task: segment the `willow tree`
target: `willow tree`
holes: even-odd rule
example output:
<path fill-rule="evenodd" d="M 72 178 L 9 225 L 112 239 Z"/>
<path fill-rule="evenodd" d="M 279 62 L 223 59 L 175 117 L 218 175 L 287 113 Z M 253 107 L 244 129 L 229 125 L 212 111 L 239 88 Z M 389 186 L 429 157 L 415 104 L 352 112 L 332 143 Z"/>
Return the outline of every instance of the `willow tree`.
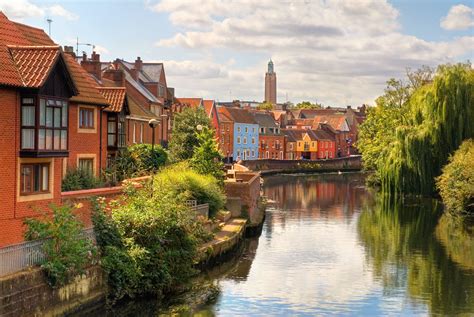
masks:
<path fill-rule="evenodd" d="M 428 195 L 433 193 L 435 189 L 435 178 L 441 174 L 441 168 L 447 163 L 449 155 L 457 149 L 463 140 L 474 137 L 474 71 L 469 64 L 458 64 L 454 65 L 444 65 L 439 67 L 433 81 L 416 89 L 409 98 L 403 122 L 396 130 L 394 139 L 389 146 L 387 155 L 378 167 L 383 190 L 389 192 L 405 192 Z"/>

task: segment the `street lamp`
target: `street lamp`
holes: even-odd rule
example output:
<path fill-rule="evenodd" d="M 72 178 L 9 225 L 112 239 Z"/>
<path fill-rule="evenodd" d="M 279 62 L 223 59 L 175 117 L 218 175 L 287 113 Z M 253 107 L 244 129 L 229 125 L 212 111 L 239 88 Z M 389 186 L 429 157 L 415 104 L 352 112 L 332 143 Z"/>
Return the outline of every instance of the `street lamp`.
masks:
<path fill-rule="evenodd" d="M 196 127 L 196 128 L 198 131 L 202 131 L 203 130 L 203 126 L 200 124 L 199 123 Z"/>
<path fill-rule="evenodd" d="M 162 135 L 161 133 L 162 139 L 161 141 L 162 147 L 165 147 L 164 134 L 164 129 L 165 125 L 164 123 L 166 119 L 167 121 L 168 116 L 167 114 L 163 114 L 160 116 L 162 119 L 162 131 L 161 129 Z M 167 149 L 167 146 L 166 147 Z"/>
<path fill-rule="evenodd" d="M 159 121 L 155 119 L 151 119 L 148 123 L 149 125 L 152 129 L 152 150 L 151 157 L 153 163 L 154 152 L 155 138 L 155 129 L 160 123 Z M 153 196 L 153 192 L 154 190 L 153 186 L 154 176 L 152 171 L 151 180 L 151 196 Z"/>

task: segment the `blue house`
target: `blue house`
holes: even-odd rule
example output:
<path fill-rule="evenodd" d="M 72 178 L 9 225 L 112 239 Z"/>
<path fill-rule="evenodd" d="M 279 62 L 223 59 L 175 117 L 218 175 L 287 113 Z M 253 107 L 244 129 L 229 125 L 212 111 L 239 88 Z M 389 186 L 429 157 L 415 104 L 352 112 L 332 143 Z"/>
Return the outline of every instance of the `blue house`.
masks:
<path fill-rule="evenodd" d="M 247 110 L 231 107 L 225 107 L 225 111 L 233 122 L 234 125 L 233 130 L 233 158 L 235 161 L 242 160 L 258 160 L 259 134 L 259 127 L 252 115 Z"/>

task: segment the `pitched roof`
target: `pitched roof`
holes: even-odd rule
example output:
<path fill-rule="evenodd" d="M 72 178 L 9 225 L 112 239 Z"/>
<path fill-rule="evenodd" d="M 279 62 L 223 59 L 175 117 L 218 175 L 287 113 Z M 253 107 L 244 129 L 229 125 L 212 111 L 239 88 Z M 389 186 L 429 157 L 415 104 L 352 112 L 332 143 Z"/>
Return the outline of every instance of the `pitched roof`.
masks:
<path fill-rule="evenodd" d="M 178 102 L 182 104 L 182 105 L 186 105 L 191 107 L 196 108 L 202 105 L 203 99 L 201 98 L 178 98 Z"/>
<path fill-rule="evenodd" d="M 333 134 L 331 134 L 323 130 L 319 129 L 317 130 L 313 130 L 318 140 L 326 140 L 335 141 L 335 135 Z"/>
<path fill-rule="evenodd" d="M 257 111 L 252 113 L 254 118 L 256 122 L 260 127 L 273 128 L 278 128 L 278 124 L 275 121 L 273 117 L 270 113 L 260 112 Z M 266 134 L 270 133 L 267 129 Z"/>
<path fill-rule="evenodd" d="M 157 103 L 161 103 L 143 84 L 133 78 L 131 74 L 131 69 L 133 68 L 133 64 L 130 63 L 122 60 L 116 60 L 120 63 L 118 63 L 119 69 L 120 69 L 124 70 L 125 78 L 125 80 L 131 84 L 136 90 L 151 102 Z"/>
<path fill-rule="evenodd" d="M 346 118 L 344 114 L 336 114 L 332 115 L 324 115 L 316 116 L 314 119 L 313 123 L 313 127 L 318 127 L 320 123 L 326 123 L 336 130 L 342 131 L 346 131 L 348 129 L 347 122 Z"/>
<path fill-rule="evenodd" d="M 111 112 L 121 112 L 126 99 L 126 92 L 125 87 L 98 87 L 98 88 L 100 92 L 104 97 L 106 99 L 110 106 L 104 110 Z"/>
<path fill-rule="evenodd" d="M 44 31 L 44 30 L 23 24 L 17 22 L 13 22 L 27 40 L 33 45 L 40 45 L 42 46 L 55 45 L 55 44 L 52 40 Z"/>
<path fill-rule="evenodd" d="M 212 110 L 213 109 L 213 105 L 215 104 L 214 100 L 203 100 L 203 104 L 202 102 L 205 111 L 210 118 Z"/>
<path fill-rule="evenodd" d="M 144 108 L 134 99 L 127 95 L 128 107 L 129 107 L 130 115 L 131 117 L 144 119 L 148 120 L 157 118 L 152 112 Z"/>
<path fill-rule="evenodd" d="M 142 73 L 143 73 L 147 74 L 145 75 L 151 80 L 149 81 L 158 82 L 160 81 L 163 68 L 163 63 L 143 63 L 142 66 Z"/>
<path fill-rule="evenodd" d="M 80 103 L 84 103 L 100 105 L 108 106 L 109 105 L 107 101 L 98 90 L 96 82 L 92 79 L 89 75 L 77 62 L 74 57 L 70 54 L 63 54 L 65 58 L 66 63 L 70 71 L 71 75 L 78 90 L 78 95 L 71 97 L 71 101 Z"/>
<path fill-rule="evenodd" d="M 280 110 L 272 110 L 271 113 L 272 113 L 274 118 L 276 119 L 274 120 L 278 120 L 282 117 L 281 116 L 286 114 L 286 111 Z"/>
<path fill-rule="evenodd" d="M 221 122 L 233 122 L 231 118 L 228 116 L 223 108 L 224 107 L 217 107 L 217 111 L 220 123 Z"/>
<path fill-rule="evenodd" d="M 257 124 L 254 118 L 250 113 L 248 110 L 243 109 L 239 108 L 227 107 L 223 107 L 224 111 L 229 118 L 236 123 L 255 124 Z"/>
<path fill-rule="evenodd" d="M 41 87 L 45 82 L 54 66 L 60 54 L 60 50 L 59 46 L 7 46 L 11 55 L 13 62 L 17 69 L 23 87 L 37 88 Z"/>
<path fill-rule="evenodd" d="M 304 135 L 307 133 L 311 140 L 317 140 L 317 137 L 314 131 L 310 129 L 283 129 L 282 132 L 287 136 L 291 143 L 300 140 L 302 140 Z M 293 141 L 290 140 L 295 140 Z"/>

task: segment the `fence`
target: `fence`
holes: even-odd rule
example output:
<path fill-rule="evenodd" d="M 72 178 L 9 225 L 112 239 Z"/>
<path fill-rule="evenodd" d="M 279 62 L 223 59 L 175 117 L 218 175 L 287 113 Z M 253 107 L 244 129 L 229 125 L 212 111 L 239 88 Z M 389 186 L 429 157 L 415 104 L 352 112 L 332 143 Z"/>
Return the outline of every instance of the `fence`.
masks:
<path fill-rule="evenodd" d="M 0 276 L 11 274 L 39 264 L 45 260 L 45 255 L 42 251 L 42 247 L 45 241 L 43 240 L 37 240 L 35 241 L 28 241 L 6 247 L 0 249 Z M 95 241 L 95 237 L 93 228 L 84 229 L 84 236 Z"/>

